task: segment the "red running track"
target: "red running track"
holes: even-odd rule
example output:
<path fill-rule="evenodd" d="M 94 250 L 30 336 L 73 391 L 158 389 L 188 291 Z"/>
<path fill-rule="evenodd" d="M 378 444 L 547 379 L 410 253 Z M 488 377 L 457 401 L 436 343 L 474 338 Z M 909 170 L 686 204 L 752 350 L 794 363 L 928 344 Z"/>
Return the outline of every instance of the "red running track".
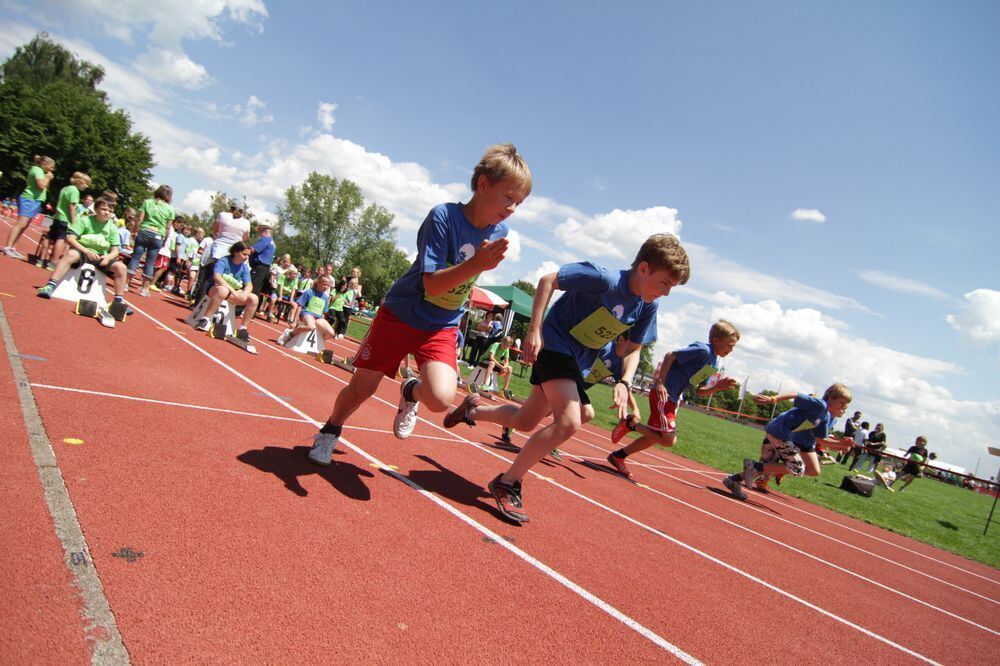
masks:
<path fill-rule="evenodd" d="M 483 487 L 514 455 L 499 444 L 495 426 L 443 430 L 439 415 L 425 414 L 413 437 L 402 443 L 389 433 L 399 383 L 386 381 L 345 430 L 346 446 L 330 468 L 316 468 L 305 459 L 306 446 L 349 375 L 273 345 L 278 327 L 254 325 L 260 355 L 255 357 L 182 325 L 186 311 L 167 298 L 130 299 L 142 312 L 112 331 L 71 313 L 71 303 L 34 299 L 33 289 L 47 274 L 22 262 L 3 260 L 1 304 L 75 513 L 126 653 L 132 661 L 417 661 L 486 662 L 731 661 L 816 663 L 838 661 L 987 663 L 1000 647 L 1000 574 L 993 569 L 778 494 L 740 504 L 726 495 L 716 471 L 661 451 L 638 456 L 633 484 L 611 473 L 602 460 L 610 449 L 605 435 L 589 427 L 564 446 L 564 461 L 547 460 L 523 485 L 532 523 L 521 527 L 502 522 Z M 8 364 L 4 389 L 10 482 L 4 489 L 4 580 L 13 600 L 4 616 L 4 652 L 19 662 L 84 663 L 102 641 L 80 616 L 89 599 L 74 588 L 70 561 L 59 542 L 41 490 Z"/>

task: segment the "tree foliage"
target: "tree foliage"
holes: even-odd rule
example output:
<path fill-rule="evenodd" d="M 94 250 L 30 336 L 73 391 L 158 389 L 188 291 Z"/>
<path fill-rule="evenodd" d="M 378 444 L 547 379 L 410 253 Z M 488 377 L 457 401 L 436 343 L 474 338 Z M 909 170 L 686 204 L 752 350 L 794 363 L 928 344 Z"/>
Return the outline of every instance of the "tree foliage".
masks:
<path fill-rule="evenodd" d="M 24 189 L 24 179 L 34 154 L 51 156 L 56 162 L 55 177 L 47 193 L 52 202 L 74 171 L 85 171 L 92 179 L 91 191 L 111 190 L 118 194 L 120 207 L 136 205 L 149 195 L 149 179 L 154 165 L 148 139 L 141 134 L 132 132 L 130 119 L 124 111 L 112 109 L 97 86 L 103 77 L 103 70 L 98 66 L 79 60 L 63 47 L 51 41 L 43 32 L 15 51 L 14 55 L 0 66 L 0 144 L 0 169 L 4 172 L 0 185 L 4 194 L 18 194 Z"/>
<path fill-rule="evenodd" d="M 536 286 L 530 282 L 522 279 L 515 281 L 512 285 L 517 288 L 531 296 L 534 297 L 536 290 Z"/>
<path fill-rule="evenodd" d="M 290 186 L 285 193 L 284 202 L 277 206 L 278 225 L 276 231 L 276 243 L 282 246 L 297 246 L 298 252 L 293 255 L 296 260 L 311 263 L 332 263 L 341 265 L 356 232 L 358 212 L 364 204 L 360 189 L 355 183 L 345 179 L 339 180 L 332 176 L 311 172 L 300 186 Z M 296 241 L 289 242 L 296 236 L 301 237 Z"/>

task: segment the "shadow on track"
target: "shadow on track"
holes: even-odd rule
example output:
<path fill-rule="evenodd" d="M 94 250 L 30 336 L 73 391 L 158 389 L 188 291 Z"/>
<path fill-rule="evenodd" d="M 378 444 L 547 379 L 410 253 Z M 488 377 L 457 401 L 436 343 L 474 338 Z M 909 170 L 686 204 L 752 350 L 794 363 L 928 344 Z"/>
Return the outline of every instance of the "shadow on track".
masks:
<path fill-rule="evenodd" d="M 417 455 L 416 458 L 436 468 L 432 470 L 413 470 L 405 476 L 428 491 L 458 503 L 466 505 L 485 512 L 506 522 L 510 522 L 501 514 L 491 502 L 487 503 L 490 496 L 485 487 L 472 482 L 450 470 L 426 455 Z"/>
<path fill-rule="evenodd" d="M 361 477 L 374 478 L 373 473 L 346 462 L 336 462 L 328 467 L 319 466 L 309 461 L 307 455 L 310 447 L 302 446 L 291 449 L 280 446 L 266 446 L 262 449 L 251 450 L 237 456 L 237 460 L 278 477 L 290 491 L 302 497 L 308 496 L 308 491 L 299 483 L 300 476 L 317 475 L 328 481 L 333 487 L 347 497 L 357 500 L 368 501 L 371 497 L 370 490 Z M 343 455 L 347 452 L 336 450 L 334 455 Z"/>
<path fill-rule="evenodd" d="M 740 500 L 732 495 L 732 494 L 728 489 L 705 486 L 706 490 L 733 501 L 739 502 L 743 501 L 748 504 L 758 508 L 766 510 L 776 515 L 781 515 L 781 513 L 766 505 L 756 502 L 752 500 L 753 495 L 749 495 L 751 499 L 744 500 Z"/>

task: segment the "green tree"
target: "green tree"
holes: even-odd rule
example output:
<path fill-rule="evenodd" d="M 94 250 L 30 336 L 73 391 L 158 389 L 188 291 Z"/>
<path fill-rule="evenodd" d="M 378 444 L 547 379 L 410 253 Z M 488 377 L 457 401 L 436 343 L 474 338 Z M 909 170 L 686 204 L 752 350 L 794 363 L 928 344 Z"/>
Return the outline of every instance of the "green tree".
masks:
<path fill-rule="evenodd" d="M 393 240 L 380 239 L 370 244 L 355 243 L 347 253 L 344 263 L 345 268 L 357 266 L 362 269 L 362 292 L 365 300 L 374 306 L 379 304 L 391 285 L 412 265 L 405 253 L 398 248 Z"/>
<path fill-rule="evenodd" d="M 655 370 L 655 365 L 652 358 L 654 344 L 650 344 L 642 345 L 640 353 L 640 358 L 637 370 L 640 375 L 651 376 Z"/>
<path fill-rule="evenodd" d="M 333 263 L 341 265 L 353 240 L 352 234 L 357 231 L 356 217 L 363 203 L 360 187 L 348 180 L 339 180 L 332 176 L 311 172 L 301 185 L 289 187 L 286 191 L 284 201 L 277 206 L 277 224 L 275 240 L 282 252 L 292 253 L 291 247 L 297 248 L 294 256 L 297 260 L 309 263 Z"/>
<path fill-rule="evenodd" d="M 512 285 L 517 288 L 531 296 L 534 297 L 536 290 L 536 286 L 528 281 L 522 279 L 515 281 Z"/>
<path fill-rule="evenodd" d="M 103 76 L 102 68 L 77 59 L 65 48 L 53 42 L 43 33 L 15 51 L 14 55 L 0 66 L 0 144 L 0 171 L 5 172 L 0 182 L 0 192 L 19 193 L 24 186 L 24 177 L 34 154 L 48 155 L 56 161 L 55 179 L 49 189 L 49 197 L 53 201 L 74 171 L 86 171 L 92 178 L 91 191 L 111 190 L 118 194 L 120 207 L 139 204 L 149 193 L 149 179 L 154 165 L 147 137 L 131 131 L 131 121 L 125 112 L 111 109 L 104 93 L 97 88 Z"/>

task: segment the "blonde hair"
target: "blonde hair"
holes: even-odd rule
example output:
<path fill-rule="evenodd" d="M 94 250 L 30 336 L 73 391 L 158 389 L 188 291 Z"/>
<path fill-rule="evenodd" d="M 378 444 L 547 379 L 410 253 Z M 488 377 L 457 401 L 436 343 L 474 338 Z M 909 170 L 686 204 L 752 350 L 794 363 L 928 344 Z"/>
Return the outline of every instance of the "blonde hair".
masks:
<path fill-rule="evenodd" d="M 669 271 L 677 281 L 677 284 L 686 284 L 690 276 L 690 267 L 688 255 L 675 236 L 665 233 L 651 235 L 643 244 L 639 250 L 632 264 L 633 269 L 637 268 L 640 263 L 646 262 L 652 271 L 663 270 Z"/>
<path fill-rule="evenodd" d="M 852 399 L 852 394 L 849 388 L 845 385 L 841 383 L 835 383 L 826 389 L 823 398 L 824 401 L 828 403 L 832 400 L 840 398 L 845 399 L 849 403 Z"/>
<path fill-rule="evenodd" d="M 92 181 L 89 175 L 83 172 L 78 172 L 73 173 L 70 179 L 71 182 L 79 188 L 84 188 L 89 187 Z"/>
<path fill-rule="evenodd" d="M 509 143 L 491 145 L 485 152 L 474 170 L 471 180 L 472 191 L 476 192 L 480 176 L 486 176 L 490 182 L 495 182 L 510 177 L 514 177 L 526 191 L 526 195 L 531 193 L 532 185 L 532 178 L 530 170 L 514 145 Z"/>
<path fill-rule="evenodd" d="M 47 165 L 50 170 L 54 170 L 55 166 L 55 162 L 53 158 L 46 156 L 34 155 L 32 160 L 34 165 L 38 166 L 45 169 Z"/>
<path fill-rule="evenodd" d="M 721 320 L 721 319 L 714 324 L 713 324 L 710 330 L 709 337 L 710 341 L 727 338 L 734 337 L 738 340 L 740 339 L 741 335 L 738 329 L 731 323 L 726 320 Z"/>

